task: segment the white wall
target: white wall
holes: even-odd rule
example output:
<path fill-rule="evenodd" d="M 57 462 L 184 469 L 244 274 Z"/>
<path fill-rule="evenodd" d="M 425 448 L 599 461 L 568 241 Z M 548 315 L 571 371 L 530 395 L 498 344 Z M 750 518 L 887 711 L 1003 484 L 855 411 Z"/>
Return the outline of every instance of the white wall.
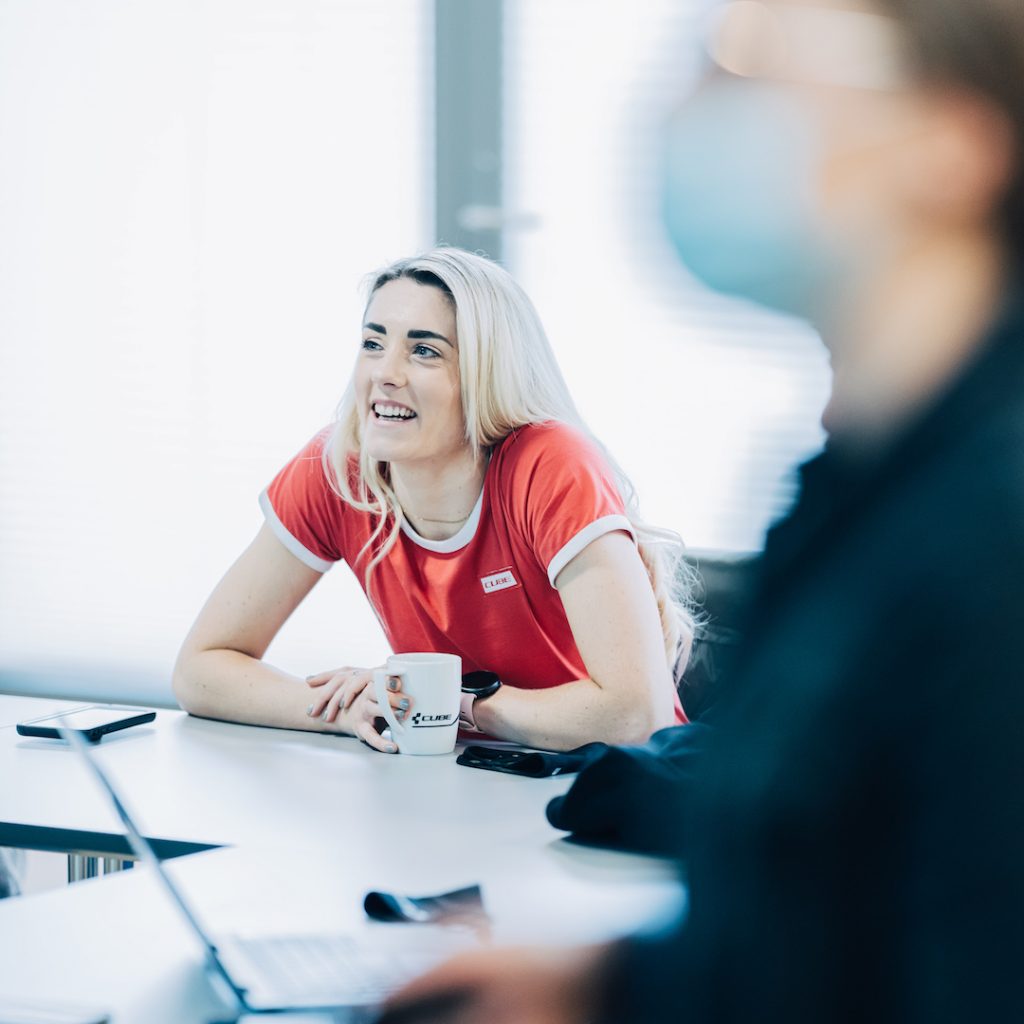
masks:
<path fill-rule="evenodd" d="M 430 5 L 424 0 L 389 0 L 387 4 L 306 0 L 88 0 L 4 0 L 0 5 L 0 668 L 56 672 L 65 693 L 106 664 L 120 666 L 120 687 L 164 688 L 177 646 L 213 584 L 261 524 L 256 496 L 280 465 L 329 419 L 346 380 L 358 335 L 360 277 L 377 265 L 430 244 Z M 343 661 L 374 663 L 386 650 L 381 632 L 345 568 L 328 577 L 275 645 L 274 657 L 305 673 Z"/>

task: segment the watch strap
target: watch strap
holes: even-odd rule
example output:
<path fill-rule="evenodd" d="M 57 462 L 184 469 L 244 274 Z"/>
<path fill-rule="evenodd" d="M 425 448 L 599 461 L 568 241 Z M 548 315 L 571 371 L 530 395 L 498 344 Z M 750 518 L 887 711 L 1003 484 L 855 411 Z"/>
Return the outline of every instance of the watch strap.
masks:
<path fill-rule="evenodd" d="M 477 697 L 475 692 L 464 692 L 461 694 L 459 726 L 461 728 L 473 731 L 480 731 L 476 724 L 473 712 Z"/>

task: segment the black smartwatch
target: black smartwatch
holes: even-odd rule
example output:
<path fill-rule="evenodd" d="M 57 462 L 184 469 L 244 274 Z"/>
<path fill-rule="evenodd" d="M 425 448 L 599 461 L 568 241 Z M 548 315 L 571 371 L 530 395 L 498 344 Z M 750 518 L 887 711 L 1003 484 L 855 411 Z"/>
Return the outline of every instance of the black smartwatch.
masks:
<path fill-rule="evenodd" d="M 501 681 L 497 674 L 489 671 L 476 671 L 463 675 L 462 680 L 462 698 L 460 708 L 460 726 L 469 730 L 479 731 L 475 721 L 473 710 L 476 701 L 492 696 L 502 685 Z"/>

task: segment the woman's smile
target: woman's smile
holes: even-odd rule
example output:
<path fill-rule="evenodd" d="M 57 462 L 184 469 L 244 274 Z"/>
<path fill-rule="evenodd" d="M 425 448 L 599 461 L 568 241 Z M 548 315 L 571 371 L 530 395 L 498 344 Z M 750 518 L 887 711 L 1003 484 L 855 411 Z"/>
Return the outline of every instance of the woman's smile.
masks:
<path fill-rule="evenodd" d="M 374 294 L 365 314 L 361 344 L 354 379 L 363 435 L 362 442 L 374 459 L 392 464 L 432 463 L 438 466 L 464 456 L 468 445 L 461 397 L 455 312 L 442 290 L 405 278 L 384 283 Z"/>
<path fill-rule="evenodd" d="M 376 401 L 371 404 L 371 411 L 377 422 L 384 423 L 401 423 L 410 421 L 416 418 L 417 414 L 406 406 L 389 401 Z"/>

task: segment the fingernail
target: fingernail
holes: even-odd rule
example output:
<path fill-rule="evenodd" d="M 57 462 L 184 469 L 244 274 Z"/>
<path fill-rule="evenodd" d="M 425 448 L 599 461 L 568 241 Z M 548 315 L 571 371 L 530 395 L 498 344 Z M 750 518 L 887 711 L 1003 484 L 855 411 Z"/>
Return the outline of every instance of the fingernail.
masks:
<path fill-rule="evenodd" d="M 307 716 L 312 716 L 313 710 L 313 705 L 311 704 L 307 707 L 306 712 Z"/>
<path fill-rule="evenodd" d="M 309 675 L 305 677 L 305 681 L 308 683 L 313 677 L 312 675 Z"/>
<path fill-rule="evenodd" d="M 400 708 L 395 711 L 397 720 L 404 721 L 405 717 L 408 711 Z"/>
<path fill-rule="evenodd" d="M 397 753 L 398 749 L 397 745 L 393 743 L 389 743 L 387 748 L 389 752 L 393 753 Z"/>
<path fill-rule="evenodd" d="M 327 709 L 325 709 L 321 714 L 320 716 L 319 716 L 321 720 L 326 720 L 327 714 Z"/>
<path fill-rule="evenodd" d="M 400 701 L 398 706 L 403 710 L 408 710 L 410 703 L 408 698 L 403 697 Z"/>
<path fill-rule="evenodd" d="M 389 678 L 387 684 L 387 688 L 391 691 L 397 691 L 399 688 L 399 681 L 395 678 Z"/>

